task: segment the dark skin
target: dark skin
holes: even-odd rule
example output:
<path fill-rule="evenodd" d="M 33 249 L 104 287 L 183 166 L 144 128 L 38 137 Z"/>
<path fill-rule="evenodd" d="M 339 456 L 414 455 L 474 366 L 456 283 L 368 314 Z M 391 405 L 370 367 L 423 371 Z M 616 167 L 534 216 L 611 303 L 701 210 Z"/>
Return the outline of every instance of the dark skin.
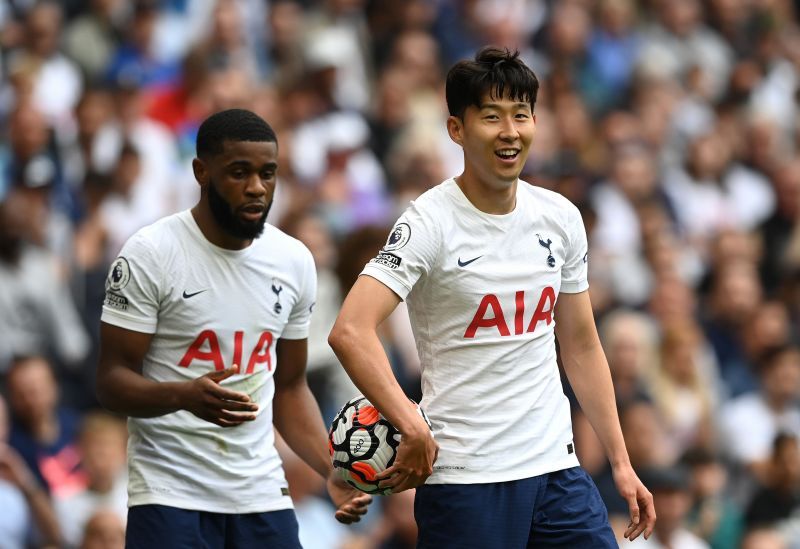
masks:
<path fill-rule="evenodd" d="M 185 409 L 203 420 L 229 429 L 256 419 L 257 405 L 247 394 L 222 387 L 220 382 L 239 372 L 239 365 L 220 371 L 214 371 L 190 381 L 178 382 L 156 382 L 142 376 L 142 364 L 154 336 L 102 323 L 100 357 L 96 378 L 98 401 L 110 411 L 134 417 L 156 417 Z M 328 490 L 337 508 L 336 519 L 344 523 L 358 522 L 373 498 L 352 488 L 333 474 L 327 450 L 327 434 L 318 406 L 306 383 L 307 340 L 278 340 L 276 345 L 277 363 L 274 376 L 275 392 L 273 403 L 274 425 L 293 451 L 327 479 Z M 272 142 L 237 142 L 225 141 L 221 154 L 193 161 L 194 174 L 201 188 L 201 199 L 191 211 L 202 233 L 211 243 L 227 249 L 240 250 L 249 246 L 253 240 L 233 237 L 218 223 L 209 205 L 208 189 L 211 184 L 227 203 L 235 216 L 243 223 L 256 223 L 265 213 L 274 193 L 277 167 L 277 145 Z"/>

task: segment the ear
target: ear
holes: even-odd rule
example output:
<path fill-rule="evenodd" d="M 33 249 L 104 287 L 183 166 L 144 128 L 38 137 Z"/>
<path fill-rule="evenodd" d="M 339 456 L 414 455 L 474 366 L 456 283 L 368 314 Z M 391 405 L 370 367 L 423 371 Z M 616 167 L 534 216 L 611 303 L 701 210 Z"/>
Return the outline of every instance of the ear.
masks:
<path fill-rule="evenodd" d="M 452 141 L 461 146 L 463 146 L 463 123 L 462 119 L 456 116 L 449 116 L 447 120 L 447 127 L 448 133 Z"/>
<path fill-rule="evenodd" d="M 192 162 L 192 167 L 195 179 L 202 188 L 208 183 L 209 176 L 207 167 L 204 161 L 198 158 L 194 158 Z"/>

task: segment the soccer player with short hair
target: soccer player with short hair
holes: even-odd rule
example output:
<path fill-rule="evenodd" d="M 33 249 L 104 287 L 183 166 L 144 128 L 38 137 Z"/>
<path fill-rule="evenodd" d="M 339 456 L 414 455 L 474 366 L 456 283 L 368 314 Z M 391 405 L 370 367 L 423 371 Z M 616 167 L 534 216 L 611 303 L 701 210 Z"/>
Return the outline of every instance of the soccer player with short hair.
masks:
<path fill-rule="evenodd" d="M 580 403 L 603 444 L 613 468 L 617 488 L 629 503 L 631 519 L 625 537 L 649 536 L 656 520 L 651 495 L 632 470 L 620 429 L 609 369 L 597 335 L 587 288 L 587 238 L 578 209 L 561 195 L 519 180 L 535 131 L 536 76 L 514 53 L 487 46 L 473 60 L 458 62 L 447 74 L 448 135 L 463 148 L 465 171 L 420 195 L 397 221 L 384 247 L 366 267 L 346 298 L 329 340 L 351 378 L 368 399 L 402 432 L 395 464 L 380 475 L 381 485 L 399 491 L 417 486 L 415 510 L 421 548 L 617 547 L 604 505 L 592 481 L 578 463 L 573 442 L 569 403 L 563 392 L 556 356 L 557 337 L 564 369 Z M 404 298 L 407 302 L 422 367 L 422 403 L 433 426 L 434 439 L 397 384 L 375 330 Z"/>
<path fill-rule="evenodd" d="M 266 222 L 276 183 L 278 145 L 274 131 L 265 121 L 250 111 L 234 109 L 213 114 L 200 125 L 193 169 L 202 193 L 196 206 L 145 227 L 129 239 L 109 270 L 102 316 L 100 361 L 97 373 L 97 392 L 101 405 L 129 417 L 129 510 L 126 542 L 128 547 L 299 547 L 298 529 L 281 462 L 274 444 L 273 423 L 290 447 L 320 474 L 328 477 L 328 490 L 337 508 L 336 518 L 345 523 L 357 521 L 371 500 L 332 475 L 325 426 L 305 378 L 309 321 L 316 294 L 316 271 L 309 249 Z"/>

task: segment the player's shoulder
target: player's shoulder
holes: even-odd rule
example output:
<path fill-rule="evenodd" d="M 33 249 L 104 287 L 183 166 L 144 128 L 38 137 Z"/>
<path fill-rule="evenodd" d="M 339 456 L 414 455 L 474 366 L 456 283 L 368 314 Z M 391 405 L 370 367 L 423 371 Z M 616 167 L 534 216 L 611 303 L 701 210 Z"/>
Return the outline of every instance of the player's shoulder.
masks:
<path fill-rule="evenodd" d="M 133 252 L 142 251 L 154 254 L 171 254 L 173 248 L 186 230 L 186 217 L 191 215 L 188 210 L 169 215 L 139 229 L 129 238 L 123 248 Z"/>
<path fill-rule="evenodd" d="M 446 215 L 447 212 L 452 210 L 453 204 L 452 187 L 456 186 L 454 179 L 448 179 L 424 192 L 415 199 L 411 201 L 406 211 L 407 214 L 412 213 L 435 222 L 441 222 Z"/>
<path fill-rule="evenodd" d="M 571 212 L 577 210 L 577 207 L 567 198 L 558 192 L 543 188 L 522 180 L 520 180 L 520 188 L 521 192 L 537 205 L 544 208 L 560 210 Z"/>
<path fill-rule="evenodd" d="M 280 229 L 270 224 L 266 224 L 262 235 L 254 241 L 255 245 L 262 248 L 269 249 L 269 254 L 283 258 L 291 262 L 302 262 L 308 260 L 311 256 L 311 252 L 303 242 Z"/>

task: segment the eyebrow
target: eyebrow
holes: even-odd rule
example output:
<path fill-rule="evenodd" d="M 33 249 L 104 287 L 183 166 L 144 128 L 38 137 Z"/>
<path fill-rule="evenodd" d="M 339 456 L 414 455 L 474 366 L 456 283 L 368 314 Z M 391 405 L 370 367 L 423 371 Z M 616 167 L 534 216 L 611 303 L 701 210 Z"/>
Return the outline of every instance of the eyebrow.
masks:
<path fill-rule="evenodd" d="M 247 160 L 239 159 L 234 160 L 225 165 L 226 168 L 239 167 L 247 167 L 249 168 L 254 166 L 254 164 Z M 262 165 L 261 168 L 277 169 L 278 164 L 275 162 L 269 162 Z"/>
<path fill-rule="evenodd" d="M 499 103 L 491 102 L 487 102 L 489 103 L 484 103 L 479 105 L 479 109 L 490 109 L 503 110 Z M 530 109 L 531 107 L 529 103 L 523 102 L 517 102 L 512 105 L 511 108 L 526 108 Z"/>

